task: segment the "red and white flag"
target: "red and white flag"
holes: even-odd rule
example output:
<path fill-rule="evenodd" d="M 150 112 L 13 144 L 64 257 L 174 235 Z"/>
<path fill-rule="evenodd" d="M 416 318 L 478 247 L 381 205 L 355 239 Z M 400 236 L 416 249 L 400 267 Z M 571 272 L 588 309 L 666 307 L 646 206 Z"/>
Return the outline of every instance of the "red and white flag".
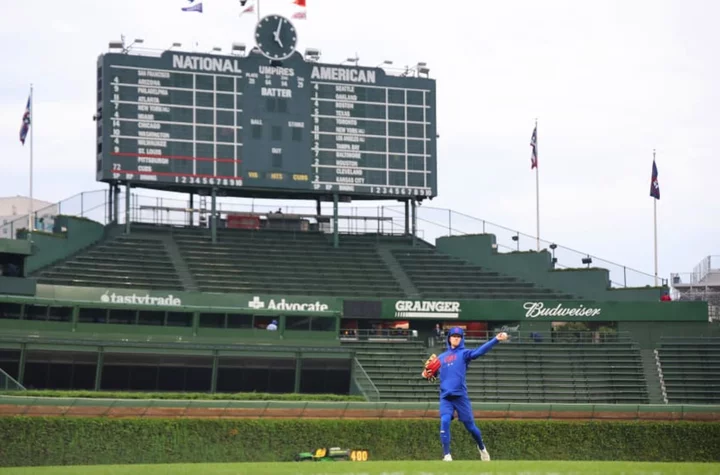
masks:
<path fill-rule="evenodd" d="M 292 18 L 295 19 L 305 19 L 307 18 L 306 13 L 306 0 L 293 0 L 293 4 L 301 8 L 300 9 L 300 10 L 293 13 Z"/>
<path fill-rule="evenodd" d="M 241 7 L 245 7 L 240 11 L 239 17 L 241 17 L 246 13 L 254 13 L 255 11 L 255 5 L 252 1 L 246 7 L 247 0 L 241 0 L 240 3 L 241 3 Z"/>

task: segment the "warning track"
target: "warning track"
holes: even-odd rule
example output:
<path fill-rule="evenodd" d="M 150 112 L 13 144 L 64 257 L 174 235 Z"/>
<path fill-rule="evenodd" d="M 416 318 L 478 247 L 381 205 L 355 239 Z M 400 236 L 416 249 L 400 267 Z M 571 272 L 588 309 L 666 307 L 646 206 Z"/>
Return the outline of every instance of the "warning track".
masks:
<path fill-rule="evenodd" d="M 303 419 L 436 419 L 438 415 L 437 403 L 352 402 L 202 400 L 160 399 L 119 399 L 4 396 L 0 397 L 0 416 L 33 416 L 133 418 L 210 418 L 235 419 L 239 418 L 270 419 L 286 418 Z M 691 421 L 720 421 L 720 406 L 605 404 L 541 404 L 479 403 L 474 404 L 476 419 L 515 420 L 546 420 Z"/>

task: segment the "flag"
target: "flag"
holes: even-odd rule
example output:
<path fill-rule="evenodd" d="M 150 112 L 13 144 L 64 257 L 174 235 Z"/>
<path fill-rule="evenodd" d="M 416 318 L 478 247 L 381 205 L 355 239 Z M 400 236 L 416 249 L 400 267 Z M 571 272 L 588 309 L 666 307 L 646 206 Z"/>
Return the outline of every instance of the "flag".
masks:
<path fill-rule="evenodd" d="M 302 10 L 295 12 L 292 16 L 293 19 L 303 19 L 303 20 L 307 18 L 306 13 L 306 0 L 293 0 L 293 4 L 299 6 Z"/>
<path fill-rule="evenodd" d="M 203 11 L 202 3 L 198 3 L 198 4 L 185 7 L 182 8 L 182 11 L 187 12 L 197 12 L 202 13 Z"/>
<path fill-rule="evenodd" d="M 241 17 L 246 13 L 251 13 L 255 12 L 255 6 L 252 2 L 251 4 L 242 10 L 239 15 Z M 241 6 L 245 6 L 247 2 L 247 0 L 243 1 L 244 0 L 241 0 Z"/>
<path fill-rule="evenodd" d="M 652 171 L 651 181 L 650 196 L 658 200 L 660 199 L 660 190 L 658 178 L 658 172 L 655 160 L 653 160 Z"/>
<path fill-rule="evenodd" d="M 27 136 L 30 128 L 31 122 L 31 96 L 29 96 L 24 114 L 23 113 L 22 124 L 19 136 L 21 143 L 24 145 Z"/>
<path fill-rule="evenodd" d="M 537 124 L 533 131 L 531 138 L 530 146 L 532 147 L 531 158 L 531 169 L 537 168 L 538 166 L 537 140 Z"/>

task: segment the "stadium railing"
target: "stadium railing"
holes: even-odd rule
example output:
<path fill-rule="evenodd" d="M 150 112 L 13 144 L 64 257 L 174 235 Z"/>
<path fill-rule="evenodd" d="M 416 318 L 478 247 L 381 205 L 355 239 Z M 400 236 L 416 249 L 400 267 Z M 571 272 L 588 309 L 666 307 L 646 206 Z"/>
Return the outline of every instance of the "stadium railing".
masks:
<path fill-rule="evenodd" d="M 353 372 L 356 383 L 363 395 L 369 402 L 380 401 L 380 393 L 379 391 L 360 363 L 357 358 L 353 358 Z"/>
<path fill-rule="evenodd" d="M 481 343 L 488 340 L 496 335 L 501 331 L 508 332 L 509 338 L 508 343 L 566 343 L 589 344 L 618 343 L 635 343 L 630 332 L 570 331 L 572 330 L 542 331 L 517 331 L 507 328 L 498 328 L 491 331 L 476 331 L 470 330 L 465 333 L 465 338 L 466 344 Z"/>
<path fill-rule="evenodd" d="M 536 251 L 536 237 L 488 221 L 451 210 L 424 206 L 417 208 L 417 237 L 433 243 L 437 237 L 473 234 L 495 234 L 498 248 L 509 252 L 521 250 L 521 246 Z M 210 204 L 200 202 L 191 207 L 188 200 L 131 193 L 130 222 L 175 226 L 198 225 L 201 216 L 208 217 Z M 341 203 L 339 209 L 341 233 L 354 234 L 372 233 L 381 234 L 403 234 L 405 230 L 404 206 L 384 206 L 352 207 Z M 591 258 L 594 266 L 609 269 L 612 287 L 639 287 L 655 285 L 655 276 L 617 263 L 540 238 L 540 248 L 551 249 L 557 268 L 580 268 L 583 258 Z M 40 225 L 37 216 L 45 216 L 42 229 L 48 232 L 53 216 L 60 214 L 80 216 L 105 224 L 109 223 L 108 193 L 105 189 L 80 193 L 41 210 L 35 210 L 36 225 Z M 217 203 L 217 211 L 224 215 L 235 213 L 269 214 L 277 211 L 278 205 L 244 204 L 226 201 L 220 198 Z M 316 215 L 317 211 L 314 206 L 283 206 L 281 211 L 285 214 L 295 214 Z M 16 231 L 27 227 L 28 215 L 20 217 L 5 225 L 11 227 L 13 237 Z M 125 203 L 124 191 L 117 198 L 117 203 Z M 125 213 L 120 211 L 119 224 L 124 223 Z M 662 284 L 667 285 L 667 279 L 662 279 Z M 331 227 L 323 230 L 332 233 Z"/>
<path fill-rule="evenodd" d="M 27 389 L 3 370 L 0 368 L 0 390 L 4 390 L 7 391 L 11 390 L 16 391 L 14 390 L 21 391 Z"/>
<path fill-rule="evenodd" d="M 339 337 L 341 341 L 351 342 L 354 341 L 375 341 L 379 342 L 388 341 L 418 341 L 418 334 L 417 330 L 396 329 L 339 329 Z"/>
<path fill-rule="evenodd" d="M 426 239 L 433 242 L 437 237 L 474 234 L 495 234 L 498 248 L 508 252 L 526 250 L 537 251 L 537 237 L 449 209 L 437 208 L 423 206 L 418 209 L 417 222 L 419 228 L 422 224 Z M 582 266 L 582 259 L 591 258 L 593 266 L 604 268 L 609 271 L 612 286 L 617 288 L 655 286 L 655 276 L 651 274 L 598 257 L 589 253 L 580 251 L 540 238 L 540 249 L 551 249 L 556 268 L 577 268 Z M 381 216 L 394 216 L 402 217 L 404 213 L 404 206 L 385 206 L 382 210 Z M 661 279 L 662 285 L 667 285 L 667 279 Z"/>

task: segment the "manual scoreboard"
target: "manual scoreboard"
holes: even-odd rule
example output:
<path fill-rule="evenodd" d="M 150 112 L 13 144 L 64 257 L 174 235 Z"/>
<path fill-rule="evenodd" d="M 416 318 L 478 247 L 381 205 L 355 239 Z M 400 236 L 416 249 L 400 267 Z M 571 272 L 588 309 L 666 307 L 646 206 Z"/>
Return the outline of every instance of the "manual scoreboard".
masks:
<path fill-rule="evenodd" d="M 435 81 L 429 78 L 389 75 L 382 69 L 308 62 L 297 52 L 282 61 L 273 61 L 254 51 L 245 57 L 198 54 L 168 51 L 157 57 L 112 53 L 101 55 L 98 61 L 97 180 L 106 182 L 180 191 L 216 188 L 228 196 L 292 196 L 308 198 L 334 194 L 359 198 L 421 198 L 437 196 Z"/>

